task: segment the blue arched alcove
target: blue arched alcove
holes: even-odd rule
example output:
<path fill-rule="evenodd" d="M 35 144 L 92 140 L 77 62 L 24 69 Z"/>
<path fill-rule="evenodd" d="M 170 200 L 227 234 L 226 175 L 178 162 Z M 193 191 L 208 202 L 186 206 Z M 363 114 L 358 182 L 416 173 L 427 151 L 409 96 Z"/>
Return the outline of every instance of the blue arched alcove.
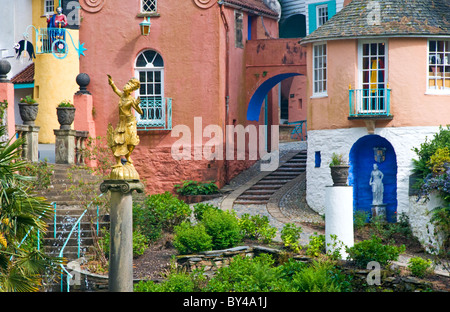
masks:
<path fill-rule="evenodd" d="M 397 202 L 397 162 L 395 150 L 389 141 L 378 135 L 367 135 L 356 141 L 351 149 L 349 157 L 350 166 L 349 173 L 349 185 L 353 185 L 353 191 L 354 211 L 363 211 L 368 212 L 371 216 L 372 194 L 371 186 L 369 184 L 371 173 L 373 169 L 373 164 L 377 164 L 379 169 L 384 175 L 383 181 L 384 187 L 384 202 L 386 205 L 386 214 L 388 222 L 396 222 Z M 375 155 L 375 150 L 384 151 L 384 156 L 379 157 L 377 162 Z"/>
<path fill-rule="evenodd" d="M 285 74 L 280 74 L 270 78 L 262 83 L 254 93 L 249 103 L 247 111 L 247 121 L 259 121 L 259 119 L 263 102 L 266 96 L 270 90 L 283 80 L 291 77 L 301 75 L 297 73 L 287 73 Z"/>

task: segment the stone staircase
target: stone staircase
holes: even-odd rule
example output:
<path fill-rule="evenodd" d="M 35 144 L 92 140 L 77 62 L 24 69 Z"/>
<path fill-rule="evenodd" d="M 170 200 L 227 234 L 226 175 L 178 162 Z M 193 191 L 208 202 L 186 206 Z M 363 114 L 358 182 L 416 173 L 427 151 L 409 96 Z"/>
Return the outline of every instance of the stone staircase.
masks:
<path fill-rule="evenodd" d="M 87 197 L 88 203 L 92 199 L 94 194 L 99 194 L 100 179 L 92 175 L 87 170 L 77 169 L 76 171 L 70 170 L 71 165 L 53 164 L 54 168 L 50 188 L 42 194 L 48 201 L 53 203 L 55 208 L 50 219 L 46 220 L 48 225 L 48 230 L 44 239 L 43 245 L 44 250 L 49 254 L 54 256 L 58 256 L 74 225 L 83 213 L 85 208 L 80 199 L 73 198 L 71 194 L 67 191 L 71 185 L 80 181 L 89 182 L 98 182 L 96 187 L 92 189 L 92 195 Z M 89 247 L 93 245 L 93 239 L 92 227 L 96 231 L 97 211 L 97 206 L 93 205 L 84 216 L 80 224 L 80 249 L 82 253 L 88 251 Z M 78 226 L 71 236 L 64 250 L 64 257 L 69 260 L 77 259 L 78 255 Z M 108 219 L 100 215 L 99 222 L 99 227 L 108 226 Z M 72 181 L 68 177 L 69 169 L 73 176 Z M 94 221 L 94 227 L 91 226 Z"/>
<path fill-rule="evenodd" d="M 267 204 L 273 194 L 283 186 L 295 178 L 306 170 L 306 162 L 307 154 L 306 150 L 300 151 L 291 158 L 282 164 L 278 169 L 267 175 L 245 191 L 237 197 L 234 203 L 243 205 L 252 204 Z"/>

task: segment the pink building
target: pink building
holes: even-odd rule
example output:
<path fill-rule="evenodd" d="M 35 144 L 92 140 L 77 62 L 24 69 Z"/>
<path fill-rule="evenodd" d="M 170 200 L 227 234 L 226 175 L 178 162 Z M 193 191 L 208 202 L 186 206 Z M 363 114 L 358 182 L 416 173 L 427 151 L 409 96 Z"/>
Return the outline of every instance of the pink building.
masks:
<path fill-rule="evenodd" d="M 262 48 L 262 43 L 278 37 L 278 23 L 279 13 L 271 9 L 261 0 L 202 0 L 182 1 L 176 0 L 92 1 L 80 0 L 82 19 L 80 30 L 80 39 L 88 50 L 80 60 L 80 72 L 88 74 L 90 78 L 88 89 L 93 99 L 95 134 L 104 137 L 109 122 L 115 127 L 118 117 L 118 99 L 108 84 L 107 74 L 111 75 L 119 89 L 132 77 L 138 78 L 142 86 L 135 96 L 140 96 L 144 114 L 138 118 L 138 134 L 141 142 L 133 153 L 134 163 L 142 179 L 146 179 L 149 192 L 171 191 L 174 185 L 182 180 L 215 181 L 220 187 L 256 160 L 247 157 L 243 160 L 226 158 L 226 126 L 273 124 L 279 124 L 279 88 L 274 88 L 282 79 L 305 72 L 304 67 L 292 66 L 288 69 L 281 68 L 283 56 L 287 55 L 286 42 L 278 43 L 274 49 L 277 59 L 267 60 L 271 50 Z M 142 36 L 139 25 L 149 16 L 151 24 L 150 35 Z M 306 61 L 297 40 L 291 40 L 296 47 L 296 64 Z M 253 97 L 260 85 L 274 77 L 259 96 Z M 205 147 L 209 153 L 217 153 L 213 159 L 204 156 Z M 253 109 L 251 113 L 247 113 L 249 101 Z M 284 76 L 285 71 L 291 74 Z"/>
<path fill-rule="evenodd" d="M 425 231 L 425 224 L 420 224 L 419 215 L 414 213 L 414 199 L 410 199 L 410 189 L 409 180 L 415 155 L 413 149 L 437 132 L 439 126 L 448 124 L 450 119 L 450 29 L 448 21 L 450 14 L 450 3 L 444 0 L 407 2 L 398 0 L 386 1 L 371 1 L 353 0 L 325 24 L 302 40 L 302 44 L 307 48 L 308 148 L 307 181 L 307 202 L 315 210 L 323 213 L 325 187 L 332 184 L 328 166 L 333 152 L 342 153 L 350 164 L 349 184 L 354 188 L 354 210 L 370 211 L 372 195 L 369 183 L 372 167 L 375 162 L 384 174 L 384 197 L 389 221 L 395 221 L 397 213 L 406 213 L 418 229 Z"/>

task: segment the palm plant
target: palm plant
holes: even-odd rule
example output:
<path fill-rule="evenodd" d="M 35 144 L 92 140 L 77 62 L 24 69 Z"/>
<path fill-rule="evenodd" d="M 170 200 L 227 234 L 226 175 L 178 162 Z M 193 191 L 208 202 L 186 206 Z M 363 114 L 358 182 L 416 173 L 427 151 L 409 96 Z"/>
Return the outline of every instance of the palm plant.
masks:
<path fill-rule="evenodd" d="M 22 244 L 23 239 L 29 236 L 34 236 L 37 231 L 46 232 L 45 218 L 49 216 L 51 206 L 47 203 L 45 198 L 35 195 L 26 182 L 33 178 L 23 176 L 19 174 L 26 164 L 20 157 L 20 148 L 23 143 L 23 139 L 0 142 L 0 292 L 11 291 L 37 291 L 41 283 L 42 275 L 55 272 L 62 259 L 49 257 L 31 244 Z M 0 136 L 5 133 L 5 128 L 0 126 Z"/>

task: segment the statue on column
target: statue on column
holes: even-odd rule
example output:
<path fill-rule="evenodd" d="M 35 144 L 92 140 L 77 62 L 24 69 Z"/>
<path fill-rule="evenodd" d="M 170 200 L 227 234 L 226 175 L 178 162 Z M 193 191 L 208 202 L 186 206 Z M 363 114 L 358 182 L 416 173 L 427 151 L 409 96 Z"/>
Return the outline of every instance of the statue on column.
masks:
<path fill-rule="evenodd" d="M 133 162 L 130 156 L 134 149 L 140 142 L 137 132 L 137 122 L 133 112 L 133 108 L 142 116 L 143 112 L 139 105 L 141 99 L 132 97 L 132 93 L 140 88 L 140 82 L 135 78 L 130 79 L 125 85 L 121 91 L 116 87 L 110 75 L 108 75 L 108 81 L 113 90 L 119 97 L 119 121 L 115 130 L 110 123 L 107 130 L 107 142 L 113 153 L 116 160 L 116 164 L 112 166 L 112 170 L 110 175 L 110 179 L 115 180 L 139 180 L 139 175 L 134 167 Z M 122 157 L 125 157 L 126 161 L 124 165 L 122 163 Z"/>

